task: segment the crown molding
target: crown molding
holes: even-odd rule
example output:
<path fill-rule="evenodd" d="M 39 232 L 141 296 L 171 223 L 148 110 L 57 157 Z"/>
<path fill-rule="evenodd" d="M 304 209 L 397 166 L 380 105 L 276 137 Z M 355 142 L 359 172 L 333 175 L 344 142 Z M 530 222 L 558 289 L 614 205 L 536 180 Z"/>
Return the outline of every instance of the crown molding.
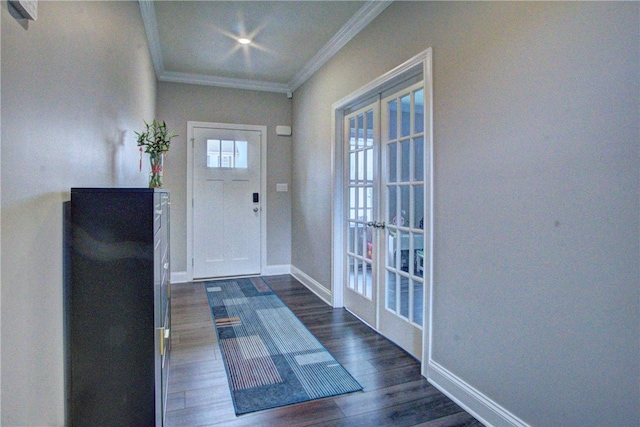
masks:
<path fill-rule="evenodd" d="M 303 67 L 289 83 L 289 87 L 292 92 L 301 85 L 317 71 L 332 57 L 394 1 L 392 0 L 367 0 L 365 4 L 354 15 L 308 63 Z"/>
<path fill-rule="evenodd" d="M 286 84 L 264 81 L 223 77 L 207 75 L 178 72 L 174 72 L 164 71 L 158 78 L 158 80 L 168 82 L 192 84 L 204 85 L 238 89 L 253 90 L 272 92 L 285 93 L 289 92 L 289 88 Z"/>
<path fill-rule="evenodd" d="M 157 26 L 157 21 L 155 13 L 154 2 L 151 0 L 139 0 L 139 2 L 142 18 L 149 47 L 151 57 L 157 79 L 164 72 L 164 68 L 159 39 L 159 34 Z"/>
<path fill-rule="evenodd" d="M 305 82 L 309 78 L 354 37 L 394 1 L 392 0 L 367 0 L 363 6 L 354 15 L 308 63 L 300 70 L 288 84 L 284 84 L 266 81 L 232 78 L 198 74 L 165 71 L 161 50 L 154 5 L 154 0 L 139 0 L 142 19 L 148 41 L 150 53 L 156 76 L 159 81 L 215 86 L 221 87 L 284 93 L 292 92 Z"/>

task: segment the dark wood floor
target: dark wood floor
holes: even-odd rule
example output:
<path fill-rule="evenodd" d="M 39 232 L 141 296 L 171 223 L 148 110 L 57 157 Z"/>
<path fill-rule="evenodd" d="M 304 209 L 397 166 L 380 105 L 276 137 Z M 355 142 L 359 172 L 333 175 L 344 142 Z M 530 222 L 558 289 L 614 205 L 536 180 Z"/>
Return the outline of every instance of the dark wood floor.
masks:
<path fill-rule="evenodd" d="M 287 275 L 263 278 L 319 340 L 363 386 L 363 391 L 249 414 L 236 417 L 203 283 L 172 285 L 172 334 L 171 367 L 169 375 L 167 418 L 169 427 L 222 425 L 229 426 L 413 426 L 432 427 L 455 426 L 483 426 L 425 380 L 420 374 L 419 362 L 362 323 L 345 310 L 331 308 L 292 277 Z"/>

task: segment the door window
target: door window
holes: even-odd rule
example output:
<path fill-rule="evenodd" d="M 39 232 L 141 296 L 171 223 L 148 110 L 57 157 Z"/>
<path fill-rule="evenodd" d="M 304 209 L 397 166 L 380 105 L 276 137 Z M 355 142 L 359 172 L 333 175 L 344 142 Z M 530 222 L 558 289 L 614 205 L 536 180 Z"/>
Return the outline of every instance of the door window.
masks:
<path fill-rule="evenodd" d="M 406 89 L 384 100 L 382 105 L 386 107 L 387 125 L 383 131 L 386 162 L 385 196 L 385 221 L 387 225 L 385 239 L 387 250 L 385 261 L 386 288 L 385 293 L 385 309 L 419 327 L 423 325 L 424 283 L 424 208 L 425 193 L 424 170 L 424 97 L 423 90 L 420 86 Z"/>
<path fill-rule="evenodd" d="M 348 145 L 347 152 L 348 174 L 348 196 L 347 249 L 346 254 L 347 264 L 347 288 L 370 300 L 373 296 L 372 279 L 373 234 L 371 228 L 367 224 L 373 220 L 374 160 L 374 116 L 372 108 L 355 113 L 347 118 L 348 126 Z"/>

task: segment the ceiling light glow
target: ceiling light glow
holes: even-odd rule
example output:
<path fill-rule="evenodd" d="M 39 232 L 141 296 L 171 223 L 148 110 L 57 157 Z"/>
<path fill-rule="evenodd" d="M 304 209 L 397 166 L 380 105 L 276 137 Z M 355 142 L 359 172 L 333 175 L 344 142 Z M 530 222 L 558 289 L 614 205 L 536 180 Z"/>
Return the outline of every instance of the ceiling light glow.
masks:
<path fill-rule="evenodd" d="M 251 39 L 245 38 L 239 38 L 237 39 L 238 43 L 245 45 L 251 44 Z"/>

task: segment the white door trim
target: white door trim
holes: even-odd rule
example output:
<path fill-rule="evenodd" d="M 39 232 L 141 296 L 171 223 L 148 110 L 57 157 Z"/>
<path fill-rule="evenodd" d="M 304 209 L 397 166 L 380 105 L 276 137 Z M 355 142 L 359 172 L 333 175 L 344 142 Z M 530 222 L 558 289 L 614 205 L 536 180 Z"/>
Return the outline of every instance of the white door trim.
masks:
<path fill-rule="evenodd" d="M 411 76 L 419 66 L 423 74 L 425 105 L 425 154 L 427 158 L 425 164 L 426 189 L 425 208 L 428 218 L 424 225 L 425 239 L 425 265 L 425 298 L 423 334 L 422 375 L 426 377 L 427 366 L 430 358 L 431 340 L 431 296 L 433 281 L 433 114 L 432 73 L 432 49 L 429 48 L 347 96 L 332 105 L 332 151 L 331 155 L 332 191 L 332 240 L 331 244 L 332 294 L 333 307 L 343 307 L 343 298 L 345 287 L 343 280 L 344 267 L 343 258 L 343 232 L 344 220 L 343 215 L 344 187 L 343 124 L 344 110 L 358 101 L 374 96 L 393 86 L 400 81 L 404 75 Z"/>
<path fill-rule="evenodd" d="M 267 237 L 266 227 L 267 221 L 267 127 L 265 126 L 221 123 L 187 121 L 187 191 L 186 204 L 187 218 L 186 223 L 187 227 L 186 252 L 187 257 L 186 262 L 187 281 L 193 281 L 193 196 L 194 198 L 193 189 L 194 185 L 193 180 L 193 130 L 200 127 L 207 128 L 246 131 L 255 131 L 260 132 L 261 161 L 260 192 L 260 211 L 261 227 L 260 231 L 261 273 L 265 270 L 267 256 L 266 251 L 267 245 L 266 243 Z"/>

